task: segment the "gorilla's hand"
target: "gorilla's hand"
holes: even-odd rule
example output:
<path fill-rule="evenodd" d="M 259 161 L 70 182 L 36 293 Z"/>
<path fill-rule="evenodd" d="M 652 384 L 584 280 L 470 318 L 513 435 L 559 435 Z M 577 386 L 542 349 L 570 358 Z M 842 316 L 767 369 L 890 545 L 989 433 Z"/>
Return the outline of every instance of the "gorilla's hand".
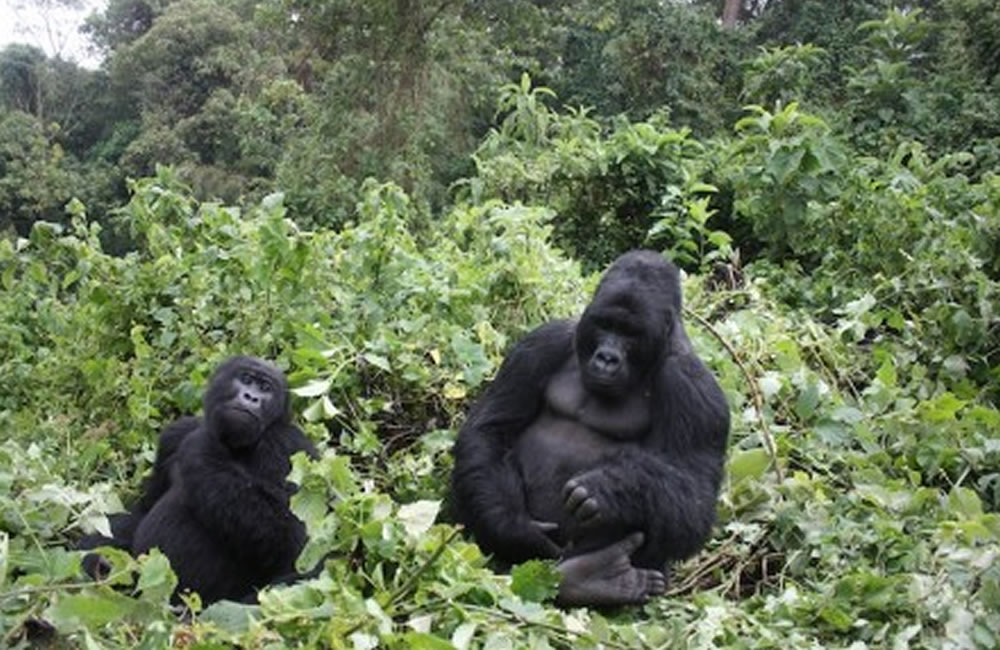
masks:
<path fill-rule="evenodd" d="M 524 518 L 515 526 L 516 530 L 511 531 L 511 537 L 519 540 L 515 543 L 529 552 L 525 555 L 544 558 L 559 558 L 564 550 L 548 536 L 559 528 L 555 523 Z"/>
<path fill-rule="evenodd" d="M 567 481 L 562 491 L 562 496 L 565 510 L 571 516 L 582 526 L 589 526 L 604 523 L 609 519 L 610 514 L 608 507 L 607 499 L 602 498 L 599 486 L 604 478 L 602 470 L 590 470 L 574 477 Z"/>
<path fill-rule="evenodd" d="M 83 568 L 87 575 L 95 581 L 102 581 L 108 578 L 113 570 L 113 566 L 108 560 L 98 553 L 88 553 L 83 558 L 81 563 Z"/>

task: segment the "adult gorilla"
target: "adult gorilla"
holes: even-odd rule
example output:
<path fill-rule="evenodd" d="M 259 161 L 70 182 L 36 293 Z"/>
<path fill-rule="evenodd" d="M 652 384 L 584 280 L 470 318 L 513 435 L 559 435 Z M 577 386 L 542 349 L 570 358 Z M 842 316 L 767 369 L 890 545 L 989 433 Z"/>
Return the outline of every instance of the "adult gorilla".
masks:
<path fill-rule="evenodd" d="M 316 448 L 291 421 L 286 378 L 280 370 L 261 359 L 234 356 L 215 371 L 204 399 L 204 418 L 185 417 L 169 425 L 161 435 L 152 477 L 144 485 L 144 494 L 132 511 L 112 518 L 113 539 L 90 537 L 80 545 L 88 549 L 105 542 L 139 554 L 157 546 L 169 559 L 179 581 L 179 589 L 197 591 L 205 602 L 252 597 L 256 589 L 294 574 L 294 563 L 306 539 L 304 526 L 289 510 L 289 499 L 296 487 L 286 481 L 292 455 L 302 450 L 315 458 Z M 92 575 L 103 568 L 98 555 L 85 558 L 85 567 Z"/>
<path fill-rule="evenodd" d="M 561 558 L 560 602 L 567 605 L 615 605 L 639 603 L 666 590 L 666 564 L 693 554 L 706 541 L 713 523 L 729 427 L 729 414 L 725 396 L 709 371 L 694 353 L 681 320 L 681 293 L 677 268 L 652 251 L 632 251 L 620 257 L 602 278 L 594 297 L 579 321 L 561 320 L 542 325 L 522 339 L 507 356 L 491 386 L 471 412 L 457 439 L 452 485 L 457 513 L 486 551 L 511 564 L 533 558 Z"/>

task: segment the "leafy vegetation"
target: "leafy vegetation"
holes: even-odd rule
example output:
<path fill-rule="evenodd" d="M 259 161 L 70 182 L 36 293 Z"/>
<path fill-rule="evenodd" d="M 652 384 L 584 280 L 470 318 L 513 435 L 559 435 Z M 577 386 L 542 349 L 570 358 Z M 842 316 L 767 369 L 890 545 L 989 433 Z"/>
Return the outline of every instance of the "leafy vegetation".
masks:
<path fill-rule="evenodd" d="M 0 646 L 23 647 L 51 640 L 72 647 L 559 648 L 563 647 L 1000 648 L 1000 128 L 998 8 L 988 0 L 745 3 L 735 30 L 717 25 L 718 3 L 338 0 L 112 0 L 86 27 L 107 57 L 101 70 L 85 70 L 21 44 L 0 51 L 0 433 Z M 501 575 L 449 519 L 447 495 L 451 443 L 466 411 L 516 338 L 548 318 L 577 314 L 607 260 L 637 245 L 663 249 L 688 272 L 684 284 L 689 335 L 726 390 L 734 417 L 727 471 L 714 540 L 675 570 L 668 597 L 621 611 L 561 610 L 552 605 L 552 564 L 534 561 Z M 169 602 L 175 581 L 165 557 L 109 553 L 115 571 L 99 584 L 84 579 L 73 543 L 135 497 L 163 424 L 197 410 L 209 372 L 235 352 L 267 356 L 288 372 L 298 421 L 325 452 L 319 460 L 296 459 L 294 509 L 310 530 L 303 568 L 331 553 L 319 578 L 262 592 L 259 604 Z"/>

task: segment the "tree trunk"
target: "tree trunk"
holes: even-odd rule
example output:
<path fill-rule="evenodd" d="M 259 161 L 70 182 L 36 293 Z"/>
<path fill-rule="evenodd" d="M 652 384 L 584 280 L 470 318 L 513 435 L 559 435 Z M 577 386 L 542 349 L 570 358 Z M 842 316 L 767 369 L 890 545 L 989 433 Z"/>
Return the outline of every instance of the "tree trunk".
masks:
<path fill-rule="evenodd" d="M 722 17 L 722 23 L 724 27 L 730 28 L 734 28 L 737 24 L 738 19 L 741 6 L 741 0 L 725 0 Z"/>

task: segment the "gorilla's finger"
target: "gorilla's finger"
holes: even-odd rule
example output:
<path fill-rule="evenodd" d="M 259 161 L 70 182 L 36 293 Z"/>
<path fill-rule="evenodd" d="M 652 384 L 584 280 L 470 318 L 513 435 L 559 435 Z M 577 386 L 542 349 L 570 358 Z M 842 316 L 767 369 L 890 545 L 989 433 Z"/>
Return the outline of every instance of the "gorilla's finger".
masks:
<path fill-rule="evenodd" d="M 662 572 L 651 570 L 649 570 L 647 574 L 647 586 L 646 593 L 651 596 L 661 595 L 666 592 L 667 580 L 665 576 Z"/>
<path fill-rule="evenodd" d="M 566 482 L 562 490 L 562 496 L 564 501 L 567 501 L 572 492 L 578 487 L 583 487 L 578 479 L 572 478 Z"/>
<path fill-rule="evenodd" d="M 591 497 L 586 499 L 574 512 L 576 518 L 585 523 L 595 519 L 600 513 L 600 508 L 596 499 Z"/>
<path fill-rule="evenodd" d="M 564 494 L 564 505 L 567 511 L 572 513 L 591 496 L 584 486 L 576 486 L 570 491 Z"/>
<path fill-rule="evenodd" d="M 550 533 L 558 530 L 559 526 L 557 523 L 548 521 L 535 520 L 531 520 L 531 525 L 537 529 L 544 533 Z"/>
<path fill-rule="evenodd" d="M 641 532 L 636 532 L 610 546 L 609 549 L 613 549 L 625 555 L 629 556 L 641 547 L 644 541 L 644 534 Z"/>
<path fill-rule="evenodd" d="M 564 549 L 553 541 L 551 538 L 544 534 L 539 533 L 537 536 L 537 547 L 540 557 L 554 558 L 558 558 L 563 555 Z"/>

